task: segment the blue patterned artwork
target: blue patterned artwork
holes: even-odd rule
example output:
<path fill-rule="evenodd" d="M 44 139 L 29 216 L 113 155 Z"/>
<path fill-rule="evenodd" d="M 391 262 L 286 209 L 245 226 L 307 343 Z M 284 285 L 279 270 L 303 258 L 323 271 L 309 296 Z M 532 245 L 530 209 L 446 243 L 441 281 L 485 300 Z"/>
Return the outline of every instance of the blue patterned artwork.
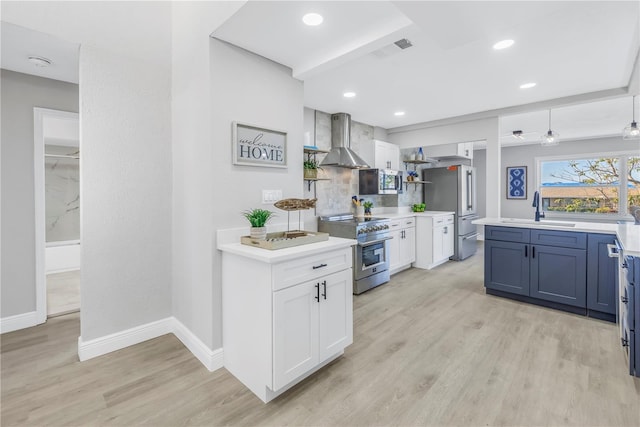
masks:
<path fill-rule="evenodd" d="M 507 199 L 527 199 L 526 189 L 527 191 L 527 166 L 519 166 L 517 167 L 507 167 Z"/>

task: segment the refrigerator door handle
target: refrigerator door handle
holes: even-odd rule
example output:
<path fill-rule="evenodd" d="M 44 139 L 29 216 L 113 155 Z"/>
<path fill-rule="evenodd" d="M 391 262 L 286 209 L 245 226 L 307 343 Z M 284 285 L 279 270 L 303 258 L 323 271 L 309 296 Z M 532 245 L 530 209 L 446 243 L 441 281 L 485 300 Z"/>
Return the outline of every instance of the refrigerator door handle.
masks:
<path fill-rule="evenodd" d="M 467 171 L 467 177 L 466 175 L 467 181 L 467 207 L 468 211 L 473 209 L 472 196 L 474 190 L 473 187 L 472 171 Z"/>

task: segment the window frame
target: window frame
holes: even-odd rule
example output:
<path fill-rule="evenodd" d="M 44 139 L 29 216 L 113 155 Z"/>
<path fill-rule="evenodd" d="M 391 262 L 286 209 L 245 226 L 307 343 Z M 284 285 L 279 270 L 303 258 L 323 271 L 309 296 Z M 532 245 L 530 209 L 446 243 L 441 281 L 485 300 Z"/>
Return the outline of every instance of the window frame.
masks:
<path fill-rule="evenodd" d="M 620 176 L 618 189 L 619 191 L 618 213 L 614 214 L 600 213 L 585 213 L 550 211 L 545 211 L 545 218 L 584 220 L 611 221 L 632 220 L 633 218 L 628 211 L 628 157 L 640 157 L 640 152 L 632 150 L 627 151 L 603 152 L 546 156 L 535 157 L 535 187 L 534 191 L 540 192 L 541 184 L 541 166 L 543 162 L 554 161 L 588 160 L 606 157 L 610 158 L 614 157 L 619 159 L 619 166 Z"/>

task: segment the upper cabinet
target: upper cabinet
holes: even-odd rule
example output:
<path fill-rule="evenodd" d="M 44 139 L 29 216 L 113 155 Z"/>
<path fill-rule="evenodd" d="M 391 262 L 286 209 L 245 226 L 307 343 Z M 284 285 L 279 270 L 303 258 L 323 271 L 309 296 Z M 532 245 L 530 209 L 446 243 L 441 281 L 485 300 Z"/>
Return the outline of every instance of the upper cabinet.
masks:
<path fill-rule="evenodd" d="M 378 140 L 373 140 L 368 144 L 362 144 L 358 153 L 372 168 L 383 169 L 400 170 L 400 147 L 394 144 Z"/>
<path fill-rule="evenodd" d="M 424 147 L 426 157 L 440 159 L 473 159 L 473 142 L 463 142 L 465 143 L 460 143 L 437 145 Z"/>

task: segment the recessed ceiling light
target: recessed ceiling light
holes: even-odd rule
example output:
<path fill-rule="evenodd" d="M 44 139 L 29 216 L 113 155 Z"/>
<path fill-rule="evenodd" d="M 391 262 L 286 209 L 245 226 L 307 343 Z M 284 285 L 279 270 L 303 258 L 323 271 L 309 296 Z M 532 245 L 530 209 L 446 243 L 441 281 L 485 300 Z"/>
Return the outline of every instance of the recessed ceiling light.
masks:
<path fill-rule="evenodd" d="M 315 26 L 319 25 L 323 22 L 323 18 L 320 14 L 314 13 L 306 13 L 302 18 L 303 21 L 306 25 L 311 26 Z"/>
<path fill-rule="evenodd" d="M 514 40 L 508 39 L 497 42 L 493 45 L 493 49 L 498 50 L 506 49 L 506 48 L 510 47 L 514 44 Z"/>
<path fill-rule="evenodd" d="M 528 82 L 530 83 L 526 83 L 519 86 L 521 90 L 522 89 L 527 89 L 532 88 L 536 86 L 536 83 L 534 82 Z"/>
<path fill-rule="evenodd" d="M 46 58 L 38 56 L 28 56 L 28 61 L 38 67 L 47 67 L 51 65 L 52 61 Z"/>
<path fill-rule="evenodd" d="M 352 98 L 356 96 L 356 93 L 354 92 L 346 92 L 342 95 L 347 98 Z"/>
<path fill-rule="evenodd" d="M 394 115 L 397 116 L 401 116 L 405 115 L 405 112 L 403 111 L 397 111 L 399 112 L 395 112 Z"/>

